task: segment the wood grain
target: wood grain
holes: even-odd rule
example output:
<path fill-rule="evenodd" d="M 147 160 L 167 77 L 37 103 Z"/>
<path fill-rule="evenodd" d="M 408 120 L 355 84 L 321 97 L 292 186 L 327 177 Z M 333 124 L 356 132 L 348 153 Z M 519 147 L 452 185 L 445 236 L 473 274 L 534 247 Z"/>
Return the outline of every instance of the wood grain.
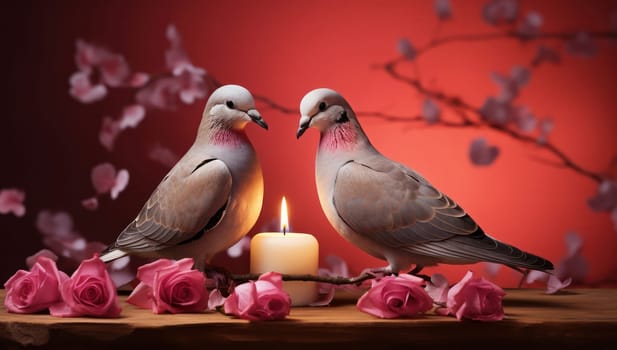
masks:
<path fill-rule="evenodd" d="M 545 295 L 542 290 L 530 289 L 508 290 L 504 303 L 506 315 L 504 321 L 492 322 L 457 321 L 454 317 L 444 317 L 429 313 L 419 318 L 382 320 L 361 312 L 355 306 L 356 295 L 340 293 L 329 307 L 303 307 L 293 308 L 287 320 L 271 322 L 249 322 L 214 312 L 197 314 L 155 315 L 149 310 L 139 309 L 126 303 L 126 296 L 120 296 L 123 317 L 116 319 L 76 318 L 55 318 L 46 314 L 22 315 L 7 313 L 5 306 L 0 307 L 0 348 L 19 348 L 23 345 L 42 345 L 46 348 L 70 349 L 137 348 L 152 347 L 157 348 L 205 349 L 212 346 L 224 346 L 225 350 L 252 345 L 267 346 L 272 349 L 337 348 L 348 345 L 378 349 L 422 347 L 433 349 L 448 348 L 500 349 L 525 347 L 555 349 L 591 348 L 596 349 L 613 348 L 617 343 L 617 289 L 572 289 L 556 295 Z M 0 298 L 5 299 L 3 289 Z"/>

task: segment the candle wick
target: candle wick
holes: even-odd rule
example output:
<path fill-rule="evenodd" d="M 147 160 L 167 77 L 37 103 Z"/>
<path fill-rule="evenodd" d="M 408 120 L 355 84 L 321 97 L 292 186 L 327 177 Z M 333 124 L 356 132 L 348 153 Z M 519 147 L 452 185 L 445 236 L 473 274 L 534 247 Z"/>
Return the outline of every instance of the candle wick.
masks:
<path fill-rule="evenodd" d="M 283 234 L 286 235 L 286 228 L 287 227 L 283 226 Z"/>

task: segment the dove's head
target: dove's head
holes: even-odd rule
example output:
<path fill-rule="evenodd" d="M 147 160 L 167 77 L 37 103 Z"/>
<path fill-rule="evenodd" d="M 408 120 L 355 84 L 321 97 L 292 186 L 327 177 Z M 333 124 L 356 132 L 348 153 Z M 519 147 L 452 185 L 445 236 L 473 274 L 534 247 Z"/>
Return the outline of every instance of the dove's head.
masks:
<path fill-rule="evenodd" d="M 267 125 L 256 108 L 253 96 L 246 88 L 238 85 L 224 85 L 215 90 L 211 95 L 206 105 L 202 121 L 202 127 L 222 129 L 242 129 L 250 122 L 254 122 L 265 129 L 269 129 Z"/>
<path fill-rule="evenodd" d="M 355 114 L 345 99 L 337 92 L 331 89 L 325 88 L 320 88 L 311 91 L 305 95 L 300 104 L 300 111 L 301 115 L 298 129 L 296 135 L 299 139 L 309 127 L 313 127 L 319 130 L 322 136 L 322 143 L 336 147 L 355 144 L 365 139 L 364 134 L 356 118 Z"/>

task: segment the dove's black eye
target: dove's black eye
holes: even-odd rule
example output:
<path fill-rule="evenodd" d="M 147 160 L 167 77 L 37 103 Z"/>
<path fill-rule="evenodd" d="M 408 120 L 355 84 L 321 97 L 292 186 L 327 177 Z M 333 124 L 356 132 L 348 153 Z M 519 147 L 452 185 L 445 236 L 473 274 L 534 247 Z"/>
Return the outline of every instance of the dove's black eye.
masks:
<path fill-rule="evenodd" d="M 234 109 L 235 105 L 234 105 L 233 101 L 229 100 L 227 101 L 226 102 L 226 106 L 231 109 Z"/>
<path fill-rule="evenodd" d="M 327 106 L 326 102 L 321 102 L 319 105 L 319 110 L 321 111 L 325 111 L 327 107 Z"/>

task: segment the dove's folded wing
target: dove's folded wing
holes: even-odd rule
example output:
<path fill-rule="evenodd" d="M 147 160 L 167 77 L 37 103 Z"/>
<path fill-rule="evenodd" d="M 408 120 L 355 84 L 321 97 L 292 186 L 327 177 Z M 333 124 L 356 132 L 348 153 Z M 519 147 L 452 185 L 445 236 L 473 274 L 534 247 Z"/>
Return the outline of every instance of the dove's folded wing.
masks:
<path fill-rule="evenodd" d="M 213 158 L 197 162 L 186 162 L 186 167 L 174 169 L 165 178 L 150 197 L 136 218 L 119 236 L 114 247 L 125 250 L 134 251 L 149 251 L 174 246 L 193 239 L 215 226 L 221 219 L 231 192 L 232 178 L 228 168 L 221 160 Z"/>
<path fill-rule="evenodd" d="M 373 157 L 362 162 L 352 161 L 345 164 L 339 169 L 335 182 L 333 198 L 335 207 L 340 218 L 358 234 L 382 244 L 392 247 L 402 248 L 428 242 L 441 241 L 459 235 L 470 235 L 481 230 L 462 208 L 449 198 L 437 190 L 412 171 L 398 164 L 382 158 Z"/>

